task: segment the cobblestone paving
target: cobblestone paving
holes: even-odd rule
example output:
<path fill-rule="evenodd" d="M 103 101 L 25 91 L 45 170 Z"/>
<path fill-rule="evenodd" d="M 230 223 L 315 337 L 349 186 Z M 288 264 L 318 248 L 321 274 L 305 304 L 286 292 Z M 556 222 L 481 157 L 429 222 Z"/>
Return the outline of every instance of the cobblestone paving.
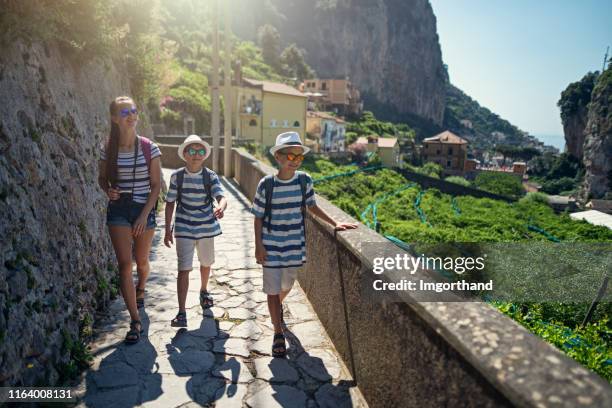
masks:
<path fill-rule="evenodd" d="M 187 304 L 188 328 L 172 328 L 169 323 L 178 310 L 176 291 L 177 262 L 175 249 L 164 247 L 162 240 L 164 225 L 163 212 L 159 218 L 151 256 L 151 274 L 147 284 L 146 305 L 141 315 L 145 331 L 138 345 L 124 345 L 123 339 L 128 329 L 129 317 L 121 297 L 115 300 L 106 317 L 96 328 L 92 351 L 95 357 L 92 367 L 84 374 L 77 393 L 81 399 L 79 406 L 104 407 L 183 407 L 200 405 L 222 407 L 347 407 L 364 405 L 350 377 L 298 283 L 286 300 L 285 318 L 289 347 L 287 360 L 271 358 L 272 330 L 265 295 L 262 291 L 261 267 L 254 261 L 253 218 L 248 211 L 249 201 L 237 190 L 236 185 L 223 180 L 229 205 L 221 224 L 223 234 L 215 239 L 215 262 L 209 288 L 216 306 L 204 312 L 199 305 L 200 278 L 196 259 L 191 273 Z M 171 170 L 164 169 L 164 177 L 168 182 Z"/>

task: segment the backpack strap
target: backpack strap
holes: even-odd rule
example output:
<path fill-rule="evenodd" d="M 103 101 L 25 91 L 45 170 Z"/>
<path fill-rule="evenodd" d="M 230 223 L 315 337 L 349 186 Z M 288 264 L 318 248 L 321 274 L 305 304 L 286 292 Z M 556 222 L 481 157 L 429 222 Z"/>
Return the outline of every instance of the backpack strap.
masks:
<path fill-rule="evenodd" d="M 264 214 L 264 223 L 267 218 L 268 228 L 268 232 L 270 232 L 271 218 L 272 214 L 271 214 L 273 190 L 274 186 L 274 175 L 269 175 L 264 178 L 265 205 Z"/>
<path fill-rule="evenodd" d="M 308 183 L 306 175 L 304 172 L 298 172 L 298 177 L 301 189 L 302 199 L 301 207 L 303 212 L 305 209 L 305 205 L 307 189 L 307 183 Z"/>
<path fill-rule="evenodd" d="M 203 167 L 202 172 L 203 180 L 203 184 L 206 194 L 205 205 L 206 207 L 213 204 L 214 200 L 212 196 L 212 186 L 211 179 L 209 171 L 206 167 Z"/>
<path fill-rule="evenodd" d="M 185 167 L 179 169 L 177 173 L 176 181 L 177 185 L 177 199 L 176 197 L 177 208 L 178 210 L 178 205 L 179 207 L 181 203 L 182 191 L 183 183 L 184 179 Z"/>
<path fill-rule="evenodd" d="M 306 201 L 307 185 L 308 181 L 307 178 L 306 173 L 302 172 L 298 172 L 298 177 L 301 189 L 302 199 L 301 205 L 302 217 L 302 225 L 304 229 L 304 235 L 306 230 L 305 228 L 306 208 Z"/>
<path fill-rule="evenodd" d="M 152 145 L 151 141 L 147 138 L 139 136 L 138 137 L 140 142 L 141 148 L 143 152 L 149 173 L 150 173 L 151 163 L 152 157 L 151 159 L 152 153 Z"/>

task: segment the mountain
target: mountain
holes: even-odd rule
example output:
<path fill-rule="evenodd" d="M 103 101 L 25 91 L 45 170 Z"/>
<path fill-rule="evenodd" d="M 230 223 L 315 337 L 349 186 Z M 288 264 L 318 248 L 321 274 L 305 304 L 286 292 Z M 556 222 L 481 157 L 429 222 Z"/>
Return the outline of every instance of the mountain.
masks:
<path fill-rule="evenodd" d="M 316 70 L 318 77 L 349 77 L 361 92 L 367 109 L 373 111 L 380 119 L 406 123 L 408 117 L 419 116 L 439 126 L 443 124 L 446 94 L 445 87 L 447 76 L 442 60 L 436 27 L 436 19 L 428 0 L 237 0 L 239 11 L 234 16 L 233 24 L 234 32 L 241 38 L 255 40 L 258 27 L 269 23 L 279 30 L 282 47 L 294 42 L 306 51 L 306 62 Z"/>
<path fill-rule="evenodd" d="M 612 95 L 612 64 L 601 74 L 597 72 L 589 72 L 580 80 L 571 84 L 562 92 L 558 105 L 560 109 L 568 153 L 582 162 L 585 168 L 585 177 L 580 193 L 581 200 L 586 201 L 591 198 L 605 198 L 609 196 L 612 185 L 612 111 L 611 107 Z"/>
<path fill-rule="evenodd" d="M 462 136 L 470 141 L 471 145 L 480 148 L 492 148 L 494 144 L 502 144 L 517 145 L 534 141 L 527 139 L 526 134 L 515 126 L 495 113 L 482 106 L 458 88 L 449 83 L 447 86 L 447 101 L 444 122 L 445 127 Z M 493 132 L 499 132 L 504 134 L 491 135 Z"/>

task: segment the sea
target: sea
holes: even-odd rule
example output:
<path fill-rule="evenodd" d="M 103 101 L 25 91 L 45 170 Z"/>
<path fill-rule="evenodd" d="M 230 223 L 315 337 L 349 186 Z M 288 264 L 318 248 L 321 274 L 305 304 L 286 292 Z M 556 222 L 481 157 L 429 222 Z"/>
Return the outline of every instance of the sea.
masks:
<path fill-rule="evenodd" d="M 534 135 L 537 139 L 541 141 L 546 145 L 551 145 L 557 148 L 562 152 L 564 151 L 565 145 L 565 139 L 563 135 Z"/>

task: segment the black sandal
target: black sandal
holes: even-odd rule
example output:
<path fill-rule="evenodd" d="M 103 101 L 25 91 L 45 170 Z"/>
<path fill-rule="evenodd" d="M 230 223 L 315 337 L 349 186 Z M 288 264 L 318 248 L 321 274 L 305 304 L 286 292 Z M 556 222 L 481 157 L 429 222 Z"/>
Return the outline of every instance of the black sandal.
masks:
<path fill-rule="evenodd" d="M 187 327 L 187 324 L 186 311 L 184 312 L 179 312 L 174 319 L 171 320 L 171 326 L 174 327 Z"/>
<path fill-rule="evenodd" d="M 210 308 L 214 305 L 214 301 L 212 296 L 211 296 L 209 292 L 205 291 L 201 291 L 200 294 L 200 304 L 203 309 L 207 309 Z"/>
<path fill-rule="evenodd" d="M 140 340 L 140 336 L 143 331 L 142 324 L 140 320 L 132 320 L 130 323 L 130 329 L 126 335 L 125 339 L 125 343 L 128 344 L 136 344 Z M 139 329 L 137 329 L 137 325 L 141 325 Z"/>
<path fill-rule="evenodd" d="M 276 358 L 285 358 L 287 349 L 286 351 L 285 337 L 283 333 L 278 333 L 274 335 L 273 341 L 272 352 L 272 356 Z"/>
<path fill-rule="evenodd" d="M 144 308 L 144 296 L 145 290 L 144 288 L 140 288 L 137 286 L 135 287 L 136 293 L 136 300 L 137 308 L 140 309 Z M 138 296 L 141 292 L 143 295 L 142 299 L 141 297 L 140 299 Z"/>

